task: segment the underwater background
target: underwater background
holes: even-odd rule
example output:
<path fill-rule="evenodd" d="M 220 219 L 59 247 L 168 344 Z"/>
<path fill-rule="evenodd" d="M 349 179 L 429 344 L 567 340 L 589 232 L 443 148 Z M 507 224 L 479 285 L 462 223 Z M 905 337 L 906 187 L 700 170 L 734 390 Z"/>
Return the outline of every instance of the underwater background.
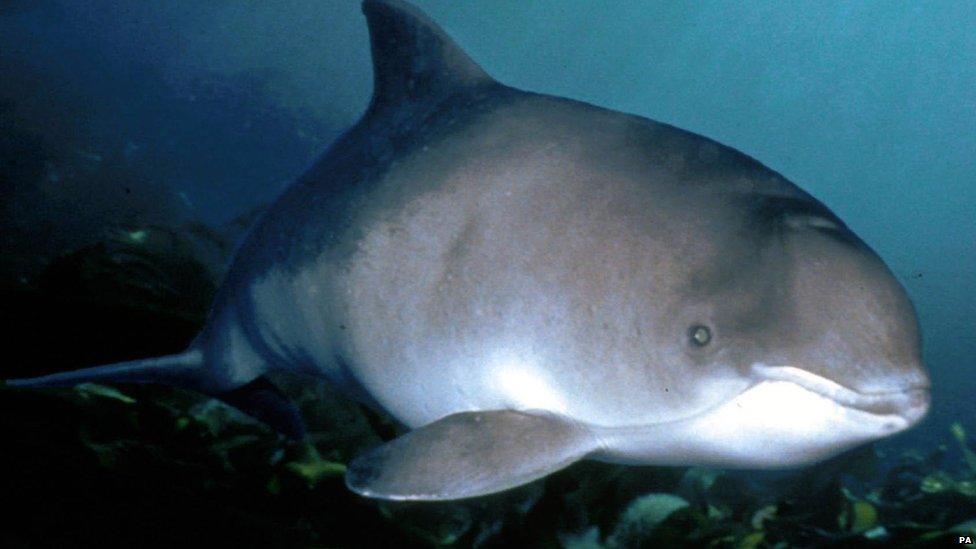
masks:
<path fill-rule="evenodd" d="M 290 448 L 266 428 L 200 395 L 159 387 L 85 385 L 69 389 L 20 392 L 0 387 L 0 492 L 11 507 L 0 513 L 0 547 L 159 546 L 222 542 L 248 547 L 473 546 L 610 547 L 702 545 L 720 547 L 864 546 L 943 546 L 960 535 L 976 535 L 976 441 L 976 334 L 976 2 L 593 2 L 577 0 L 451 2 L 416 1 L 494 77 L 517 88 L 559 95 L 653 118 L 714 138 L 758 159 L 822 200 L 881 256 L 906 288 L 919 313 L 933 386 L 933 409 L 923 424 L 904 434 L 804 471 L 777 474 L 582 464 L 522 489 L 466 503 L 432 505 L 378 504 L 347 493 L 340 476 L 349 457 L 396 434 L 395 424 L 305 379 L 280 380 L 308 417 L 313 447 Z M 369 99 L 372 79 L 365 21 L 355 1 L 210 2 L 50 1 L 0 1 L 0 288 L 4 351 L 0 378 L 32 375 L 182 350 L 199 328 L 233 250 L 251 220 L 361 114 Z"/>

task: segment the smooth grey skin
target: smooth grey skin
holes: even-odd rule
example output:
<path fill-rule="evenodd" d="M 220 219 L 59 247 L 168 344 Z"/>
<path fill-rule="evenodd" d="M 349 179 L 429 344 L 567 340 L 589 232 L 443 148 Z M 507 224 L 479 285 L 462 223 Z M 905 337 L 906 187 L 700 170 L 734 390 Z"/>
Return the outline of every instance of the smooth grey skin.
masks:
<path fill-rule="evenodd" d="M 488 494 L 529 482 L 583 458 L 625 463 L 763 468 L 802 466 L 915 425 L 928 410 L 929 395 L 915 314 L 902 288 L 878 257 L 826 207 L 783 177 L 738 151 L 672 126 L 562 98 L 519 91 L 495 82 L 422 13 L 397 0 L 367 0 L 363 6 L 370 27 L 376 87 L 368 111 L 256 224 L 237 255 L 204 331 L 184 354 L 11 382 L 29 387 L 99 380 L 172 383 L 219 396 L 298 439 L 304 432 L 294 407 L 260 376 L 272 370 L 323 376 L 415 430 L 352 461 L 347 476 L 348 487 L 367 497 L 440 501 Z"/>

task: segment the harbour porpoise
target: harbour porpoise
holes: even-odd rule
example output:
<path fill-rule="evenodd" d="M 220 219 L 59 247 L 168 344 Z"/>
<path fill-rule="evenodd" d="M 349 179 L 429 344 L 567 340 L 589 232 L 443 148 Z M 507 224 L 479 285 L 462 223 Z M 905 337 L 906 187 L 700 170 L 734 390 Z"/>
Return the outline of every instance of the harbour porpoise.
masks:
<path fill-rule="evenodd" d="M 374 67 L 374 92 L 367 111 L 257 222 L 239 249 L 202 332 L 184 353 L 7 382 L 10 386 L 37 387 L 98 381 L 172 384 L 215 396 L 298 440 L 305 434 L 300 414 L 264 374 L 277 371 L 321 376 L 413 430 L 352 460 L 346 475 L 347 486 L 363 496 L 398 500 L 448 500 L 489 494 L 527 483 L 585 458 L 618 463 L 762 468 L 791 467 L 814 463 L 866 442 L 902 431 L 920 421 L 929 407 L 929 381 L 922 361 L 916 316 L 906 293 L 879 257 L 824 205 L 776 172 L 730 147 L 663 123 L 567 99 L 512 89 L 491 78 L 422 12 L 399 0 L 365 0 Z"/>

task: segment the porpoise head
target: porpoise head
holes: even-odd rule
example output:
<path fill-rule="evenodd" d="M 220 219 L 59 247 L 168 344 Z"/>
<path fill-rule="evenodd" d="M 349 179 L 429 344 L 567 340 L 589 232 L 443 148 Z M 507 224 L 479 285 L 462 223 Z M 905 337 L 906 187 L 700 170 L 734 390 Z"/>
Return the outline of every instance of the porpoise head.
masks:
<path fill-rule="evenodd" d="M 879 257 L 824 205 L 771 170 L 734 151 L 701 140 L 696 146 L 720 164 L 733 160 L 748 169 L 728 168 L 719 177 L 703 172 L 696 185 L 681 187 L 667 200 L 669 233 L 684 232 L 688 237 L 672 239 L 657 284 L 669 287 L 667 292 L 656 292 L 646 304 L 653 317 L 646 344 L 658 350 L 655 368 L 667 365 L 666 381 L 680 380 L 669 389 L 671 421 L 606 431 L 604 458 L 612 461 L 772 468 L 804 465 L 823 460 L 855 446 L 905 430 L 921 421 L 929 406 L 929 381 L 921 358 L 921 340 L 915 312 L 904 290 Z M 660 391 L 648 400 L 662 400 Z"/>

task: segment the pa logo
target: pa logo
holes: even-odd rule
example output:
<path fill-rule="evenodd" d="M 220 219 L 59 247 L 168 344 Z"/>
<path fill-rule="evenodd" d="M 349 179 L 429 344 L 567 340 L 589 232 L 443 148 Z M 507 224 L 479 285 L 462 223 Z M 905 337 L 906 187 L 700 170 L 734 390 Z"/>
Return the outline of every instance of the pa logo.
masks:
<path fill-rule="evenodd" d="M 973 543 L 972 536 L 959 536 L 958 538 L 958 542 L 959 544 L 963 544 L 972 545 Z"/>

